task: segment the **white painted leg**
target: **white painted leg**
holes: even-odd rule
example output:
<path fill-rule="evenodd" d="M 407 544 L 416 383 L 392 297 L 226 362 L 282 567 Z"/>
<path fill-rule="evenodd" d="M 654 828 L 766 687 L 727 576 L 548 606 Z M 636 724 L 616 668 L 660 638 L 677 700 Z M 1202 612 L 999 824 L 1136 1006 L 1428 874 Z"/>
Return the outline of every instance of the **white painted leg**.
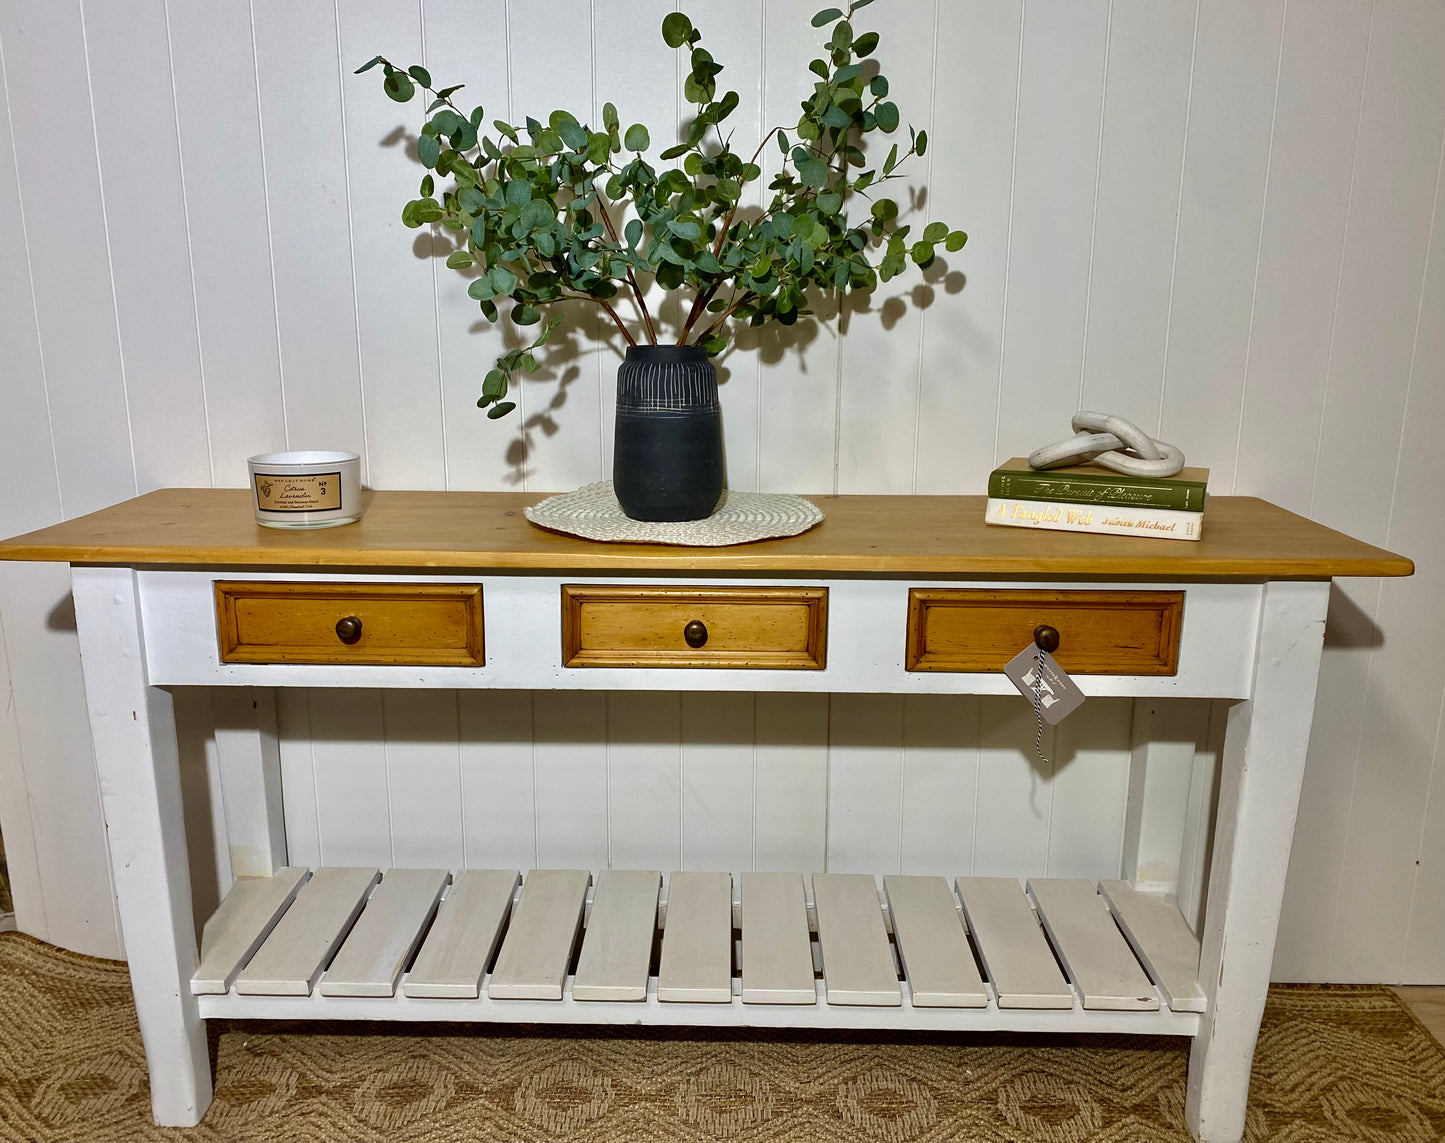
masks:
<path fill-rule="evenodd" d="M 1134 706 L 1130 773 L 1121 876 L 1137 889 L 1174 895 L 1178 889 L 1181 848 L 1195 756 L 1206 707 L 1195 700 L 1136 700 Z"/>
<path fill-rule="evenodd" d="M 157 1125 L 192 1126 L 199 1122 L 211 1100 L 212 1089 L 205 1031 L 189 982 L 197 963 L 172 700 L 169 692 L 148 685 L 135 572 L 125 568 L 75 568 L 73 578 L 78 632 L 102 803 L 131 980 L 149 1072 L 153 1114 Z"/>
<path fill-rule="evenodd" d="M 1186 1107 L 1187 1126 L 1202 1143 L 1237 1143 L 1242 1138 L 1252 1059 L 1266 996 L 1314 704 L 1329 588 L 1328 582 L 1273 582 L 1266 586 L 1262 605 L 1251 698 L 1234 706 L 1229 714 L 1199 974 L 1209 1005 L 1191 1050 Z"/>
<path fill-rule="evenodd" d="M 214 687 L 211 700 L 215 714 L 215 735 L 232 876 L 270 876 L 288 863 L 282 804 L 280 757 L 276 718 L 275 691 L 269 688 Z"/>

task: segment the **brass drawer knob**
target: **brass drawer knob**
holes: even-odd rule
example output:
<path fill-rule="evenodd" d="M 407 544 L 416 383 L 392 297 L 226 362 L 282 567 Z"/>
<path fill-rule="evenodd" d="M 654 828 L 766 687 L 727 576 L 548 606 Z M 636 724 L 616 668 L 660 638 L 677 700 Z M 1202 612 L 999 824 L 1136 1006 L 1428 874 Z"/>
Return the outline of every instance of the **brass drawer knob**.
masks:
<path fill-rule="evenodd" d="M 362 621 L 353 615 L 338 620 L 335 626 L 337 637 L 345 644 L 355 644 L 360 638 L 362 634 Z"/>
<path fill-rule="evenodd" d="M 1060 645 L 1060 635 L 1057 629 L 1048 625 L 1038 625 L 1033 632 L 1035 645 L 1044 651 L 1051 654 L 1057 651 Z"/>
<path fill-rule="evenodd" d="M 706 625 L 701 621 L 696 619 L 687 623 L 683 630 L 683 637 L 688 646 L 695 649 L 703 647 L 708 639 L 708 631 Z"/>

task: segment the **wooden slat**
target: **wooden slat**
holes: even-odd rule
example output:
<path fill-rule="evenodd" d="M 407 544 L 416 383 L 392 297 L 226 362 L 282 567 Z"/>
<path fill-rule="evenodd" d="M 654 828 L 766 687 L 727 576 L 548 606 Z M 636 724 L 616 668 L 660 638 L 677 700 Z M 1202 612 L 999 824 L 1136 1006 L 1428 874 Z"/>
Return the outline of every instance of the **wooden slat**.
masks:
<path fill-rule="evenodd" d="M 234 986 L 237 993 L 261 995 L 307 995 L 365 903 L 368 894 L 381 875 L 375 868 L 325 867 L 315 871 L 260 948 L 236 978 Z"/>
<path fill-rule="evenodd" d="M 728 1003 L 732 1000 L 731 981 L 732 957 L 732 927 L 731 876 L 726 873 L 698 872 L 674 872 L 669 876 L 667 902 L 659 975 L 656 996 L 662 1002 Z"/>
<path fill-rule="evenodd" d="M 497 948 L 520 876 L 516 870 L 466 870 L 455 875 L 450 889 L 401 989 L 409 997 L 479 998 L 481 980 Z"/>
<path fill-rule="evenodd" d="M 389 869 L 320 982 L 318 991 L 325 996 L 392 996 L 407 961 L 416 948 L 446 886 L 450 873 L 440 869 Z"/>
<path fill-rule="evenodd" d="M 885 877 L 884 883 L 898 951 L 910 989 L 911 1003 L 917 1007 L 985 1007 L 989 1000 L 947 881 L 937 876 L 894 876 Z"/>
<path fill-rule="evenodd" d="M 582 920 L 590 874 L 582 870 L 532 870 L 527 874 L 522 895 L 486 990 L 492 999 L 531 999 L 560 1000 L 569 960 Z"/>
<path fill-rule="evenodd" d="M 1039 917 L 1067 971 L 1080 992 L 1085 1009 L 1148 1010 L 1159 1008 L 1159 994 L 1130 950 L 1093 882 L 1081 879 L 1033 879 L 1027 886 L 1038 908 Z"/>
<path fill-rule="evenodd" d="M 572 998 L 582 1001 L 640 1001 L 646 999 L 650 960 L 656 929 L 661 874 L 655 871 L 607 870 L 600 872 L 572 990 Z"/>
<path fill-rule="evenodd" d="M 1160 895 L 1140 892 L 1121 879 L 1099 882 L 1100 893 L 1109 906 L 1138 958 L 1158 985 L 1169 1007 L 1175 1011 L 1204 1012 L 1207 1000 L 1198 980 L 1200 944 L 1177 906 Z"/>
<path fill-rule="evenodd" d="M 743 873 L 741 877 L 742 943 L 742 1002 L 761 1004 L 814 1004 L 817 998 L 804 887 L 800 873 Z"/>
<path fill-rule="evenodd" d="M 1025 895 L 1014 878 L 959 878 L 955 881 L 968 923 L 1001 1008 L 1071 1008 L 1075 998 L 1058 966 Z"/>
<path fill-rule="evenodd" d="M 840 496 L 827 499 L 827 525 L 795 537 L 728 548 L 701 549 L 650 545 L 600 545 L 532 527 L 522 510 L 540 498 L 529 493 L 374 491 L 361 529 L 256 529 L 248 490 L 237 489 L 164 489 L 0 544 L 0 558 L 136 565 L 209 564 L 234 568 L 277 566 L 430 568 L 667 569 L 695 572 L 763 571 L 876 572 L 903 574 L 1081 574 L 1095 580 L 1128 574 L 1163 578 L 1410 575 L 1412 562 L 1251 497 L 1211 497 L 1204 539 L 1184 553 L 1150 539 L 1084 534 L 1056 537 L 1037 530 L 985 527 L 983 496 Z"/>
<path fill-rule="evenodd" d="M 196 994 L 223 993 L 229 990 L 237 974 L 264 941 L 293 900 L 310 873 L 306 867 L 285 867 L 270 877 L 240 877 L 215 912 L 205 923 L 201 943 L 200 963 L 191 982 L 191 991 Z"/>
<path fill-rule="evenodd" d="M 812 878 L 819 939 L 828 1004 L 894 1007 L 902 1003 L 902 993 L 883 917 L 875 878 L 870 874 L 815 874 Z"/>

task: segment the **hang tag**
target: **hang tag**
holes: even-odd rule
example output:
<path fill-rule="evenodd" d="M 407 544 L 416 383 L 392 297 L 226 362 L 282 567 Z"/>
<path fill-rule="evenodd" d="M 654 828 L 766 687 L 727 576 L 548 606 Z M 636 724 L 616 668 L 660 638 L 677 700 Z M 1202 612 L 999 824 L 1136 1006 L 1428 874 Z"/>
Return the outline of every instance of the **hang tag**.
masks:
<path fill-rule="evenodd" d="M 1050 654 L 1030 643 L 1004 667 L 1004 673 L 1031 703 L 1037 698 L 1037 709 L 1042 719 L 1052 725 L 1056 725 L 1080 706 L 1086 697 L 1064 670 Z"/>

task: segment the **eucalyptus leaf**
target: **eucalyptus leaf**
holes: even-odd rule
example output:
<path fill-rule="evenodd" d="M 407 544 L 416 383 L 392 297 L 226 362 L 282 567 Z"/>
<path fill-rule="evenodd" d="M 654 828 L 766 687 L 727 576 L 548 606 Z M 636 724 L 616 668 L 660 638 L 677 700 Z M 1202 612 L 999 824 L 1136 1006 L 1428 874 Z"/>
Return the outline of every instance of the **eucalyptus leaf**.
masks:
<path fill-rule="evenodd" d="M 886 133 L 891 133 L 899 127 L 900 115 L 897 106 L 891 102 L 885 102 L 879 104 L 874 110 L 880 128 Z"/>
<path fill-rule="evenodd" d="M 386 94 L 396 102 L 407 102 L 413 97 L 415 89 L 411 79 L 404 72 L 395 71 L 386 77 L 383 85 Z"/>
<path fill-rule="evenodd" d="M 504 416 L 513 411 L 516 407 L 514 402 L 503 401 L 497 404 L 487 411 L 487 415 L 489 419 L 497 419 Z"/>
<path fill-rule="evenodd" d="M 473 266 L 474 260 L 471 254 L 465 250 L 457 250 L 449 254 L 445 263 L 448 268 L 457 269 L 467 269 Z"/>
<path fill-rule="evenodd" d="M 930 243 L 936 243 L 945 240 L 949 232 L 947 224 L 938 221 L 927 224 L 923 233 L 923 241 Z"/>
<path fill-rule="evenodd" d="M 945 249 L 950 252 L 956 252 L 964 247 L 967 241 L 967 234 L 959 229 L 951 232 L 945 238 Z"/>
<path fill-rule="evenodd" d="M 629 151 L 641 153 L 650 147 L 650 137 L 646 127 L 640 124 L 634 124 L 627 129 L 624 138 L 624 144 Z"/>
<path fill-rule="evenodd" d="M 689 18 L 681 12 L 671 12 L 662 21 L 662 33 L 664 41 L 669 47 L 677 48 L 688 42 L 693 30 L 693 26 Z"/>
<path fill-rule="evenodd" d="M 811 22 L 812 26 L 816 28 L 824 26 L 840 19 L 844 14 L 839 8 L 827 8 L 820 11 L 813 16 Z"/>
<path fill-rule="evenodd" d="M 876 76 L 870 81 L 869 90 L 873 96 L 880 99 L 886 96 L 889 92 L 889 83 L 885 76 L 880 74 Z"/>
<path fill-rule="evenodd" d="M 418 156 L 426 168 L 435 168 L 441 149 L 440 145 L 434 136 L 424 134 L 418 137 L 417 146 Z"/>

